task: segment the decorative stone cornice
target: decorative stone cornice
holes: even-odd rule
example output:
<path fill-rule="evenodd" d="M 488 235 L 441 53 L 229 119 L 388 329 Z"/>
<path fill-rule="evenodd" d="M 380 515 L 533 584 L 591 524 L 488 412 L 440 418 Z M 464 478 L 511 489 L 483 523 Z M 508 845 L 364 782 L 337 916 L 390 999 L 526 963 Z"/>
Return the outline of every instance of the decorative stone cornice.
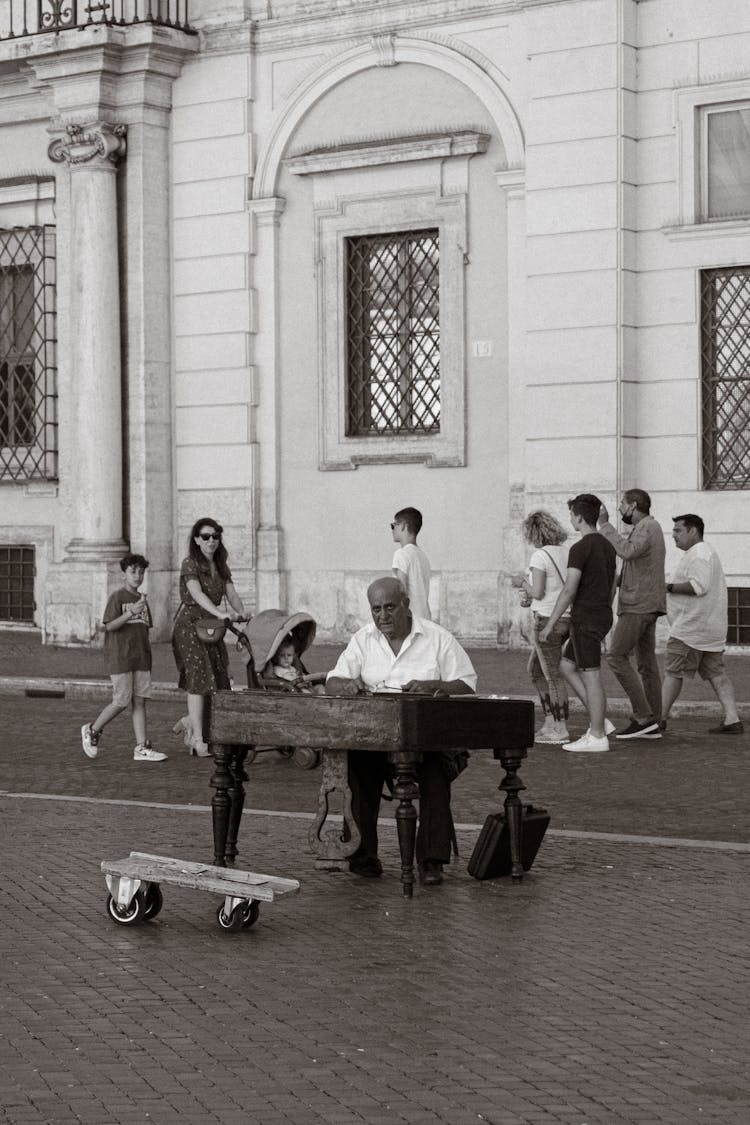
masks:
<path fill-rule="evenodd" d="M 54 127 L 49 131 L 60 134 L 48 146 L 48 156 L 53 163 L 66 163 L 71 166 L 95 162 L 116 165 L 125 155 L 127 126 L 120 124 L 114 125 L 104 122 L 96 122 L 83 125 L 75 123 Z"/>
<path fill-rule="evenodd" d="M 387 139 L 380 139 L 339 146 L 332 149 L 320 149 L 285 160 L 288 171 L 296 175 L 304 175 L 355 168 L 422 160 L 470 155 L 486 152 L 490 139 L 489 134 L 466 130 L 458 132 Z"/>
<path fill-rule="evenodd" d="M 396 26 L 402 35 L 420 28 L 434 27 L 440 24 L 455 25 L 457 14 L 456 0 L 410 0 L 332 0 L 309 0 L 302 6 L 298 0 L 264 0 L 252 13 L 254 46 L 259 53 L 304 45 L 327 44 L 352 37 L 387 36 Z M 462 20 L 474 20 L 484 17 L 509 17 L 538 6 L 561 6 L 578 0 L 463 0 L 460 15 Z"/>

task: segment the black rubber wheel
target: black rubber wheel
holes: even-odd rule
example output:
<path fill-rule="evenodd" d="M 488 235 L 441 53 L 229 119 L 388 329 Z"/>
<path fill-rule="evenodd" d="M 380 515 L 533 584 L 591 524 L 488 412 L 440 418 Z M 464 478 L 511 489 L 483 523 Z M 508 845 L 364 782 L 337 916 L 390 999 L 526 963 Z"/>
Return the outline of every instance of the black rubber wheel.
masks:
<path fill-rule="evenodd" d="M 255 900 L 249 900 L 246 907 L 243 912 L 242 928 L 245 929 L 249 928 L 257 922 L 260 912 L 260 903 Z"/>
<path fill-rule="evenodd" d="M 245 907 L 243 903 L 239 903 L 234 909 L 228 917 L 224 912 L 224 906 L 222 903 L 217 910 L 217 920 L 221 929 L 227 932 L 236 932 L 242 929 L 245 913 Z"/>
<path fill-rule="evenodd" d="M 159 914 L 163 906 L 163 896 L 159 883 L 152 883 L 148 885 L 145 897 L 144 919 L 153 919 Z"/>
<path fill-rule="evenodd" d="M 119 925 L 130 926 L 137 924 L 144 918 L 145 912 L 144 898 L 140 889 L 135 895 L 128 907 L 119 907 L 112 895 L 108 895 L 107 904 L 108 912 L 112 920 Z"/>

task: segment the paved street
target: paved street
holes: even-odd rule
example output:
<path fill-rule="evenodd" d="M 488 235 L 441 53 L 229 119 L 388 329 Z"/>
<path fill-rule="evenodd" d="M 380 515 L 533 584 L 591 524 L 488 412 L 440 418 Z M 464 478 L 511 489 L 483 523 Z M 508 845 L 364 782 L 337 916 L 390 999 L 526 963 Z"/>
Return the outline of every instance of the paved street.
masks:
<path fill-rule="evenodd" d="M 4 827 L 1 948 L 4 1002 L 0 1023 L 0 1120 L 11 1125 L 186 1123 L 445 1125 L 616 1125 L 620 1122 L 743 1125 L 750 1119 L 747 1022 L 750 835 L 750 736 L 710 740 L 714 709 L 679 715 L 663 742 L 621 745 L 601 757 L 575 756 L 547 746 L 532 751 L 522 770 L 526 799 L 549 808 L 553 820 L 533 868 L 519 887 L 505 879 L 479 884 L 464 869 L 482 819 L 498 807 L 500 766 L 479 753 L 453 790 L 461 857 L 440 888 L 417 888 L 411 903 L 400 896 L 395 831 L 383 824 L 384 878 L 378 882 L 316 872 L 306 841 L 320 775 L 268 753 L 251 765 L 239 866 L 300 879 L 301 892 L 262 906 L 257 926 L 237 934 L 222 934 L 215 921 L 218 897 L 164 885 L 165 907 L 157 919 L 132 929 L 115 926 L 107 916 L 100 862 L 135 849 L 205 861 L 211 859 L 210 762 L 189 758 L 169 728 L 183 708 L 176 696 L 150 704 L 151 737 L 171 756 L 164 764 L 134 763 L 128 718 L 112 723 L 95 762 L 82 755 L 77 730 L 102 704 L 92 698 L 35 698 L 0 694 L 4 731 L 0 801 Z M 491 654 L 500 680 L 502 675 L 503 654 Z"/>

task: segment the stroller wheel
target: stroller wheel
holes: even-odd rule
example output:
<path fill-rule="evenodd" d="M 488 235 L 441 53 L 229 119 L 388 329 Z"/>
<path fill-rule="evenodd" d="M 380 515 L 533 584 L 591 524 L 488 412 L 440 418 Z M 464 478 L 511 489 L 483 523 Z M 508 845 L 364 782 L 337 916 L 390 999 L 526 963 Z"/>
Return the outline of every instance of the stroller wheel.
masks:
<path fill-rule="evenodd" d="M 293 750 L 291 757 L 295 765 L 302 769 L 309 770 L 316 768 L 320 763 L 320 751 L 310 748 L 297 748 Z"/>

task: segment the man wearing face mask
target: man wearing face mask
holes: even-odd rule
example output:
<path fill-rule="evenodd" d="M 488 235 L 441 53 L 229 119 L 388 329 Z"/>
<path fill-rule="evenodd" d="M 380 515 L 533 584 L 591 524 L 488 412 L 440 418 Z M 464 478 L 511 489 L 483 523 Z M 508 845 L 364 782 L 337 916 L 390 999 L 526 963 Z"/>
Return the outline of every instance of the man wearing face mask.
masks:
<path fill-rule="evenodd" d="M 622 521 L 631 528 L 627 535 L 620 535 L 609 521 L 609 515 L 605 505 L 601 506 L 597 529 L 612 545 L 623 562 L 619 585 L 618 618 L 607 659 L 610 667 L 628 696 L 633 714 L 629 725 L 616 733 L 617 740 L 660 739 L 661 681 L 655 653 L 655 634 L 657 618 L 666 613 L 665 568 L 665 540 L 660 524 L 650 515 L 651 497 L 643 490 L 635 488 L 625 491 L 618 507 Z M 637 672 L 632 663 L 632 653 L 636 654 Z"/>

